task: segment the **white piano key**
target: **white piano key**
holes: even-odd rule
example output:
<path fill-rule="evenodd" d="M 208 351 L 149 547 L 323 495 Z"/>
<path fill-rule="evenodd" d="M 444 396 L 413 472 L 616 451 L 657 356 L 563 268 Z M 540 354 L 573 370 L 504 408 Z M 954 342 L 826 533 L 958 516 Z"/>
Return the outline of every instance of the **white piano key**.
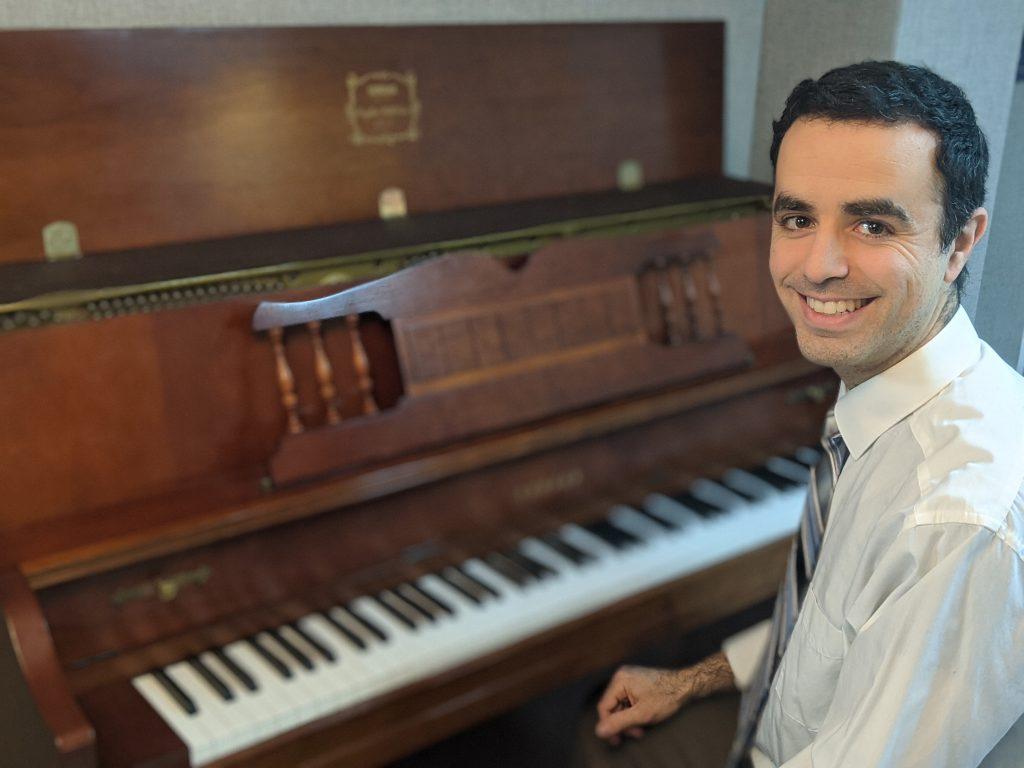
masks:
<path fill-rule="evenodd" d="M 644 540 L 661 539 L 665 533 L 665 529 L 632 508 L 624 505 L 616 505 L 611 510 L 608 517 L 611 522 L 618 527 Z"/>
<path fill-rule="evenodd" d="M 132 679 L 133 686 L 154 708 L 163 719 L 178 735 L 188 748 L 190 762 L 194 765 L 207 761 L 215 739 L 198 717 L 198 713 L 194 715 L 187 714 L 180 705 L 152 675 L 148 673 Z"/>
<path fill-rule="evenodd" d="M 690 487 L 690 492 L 699 499 L 727 511 L 741 508 L 747 504 L 747 500 L 731 491 L 719 483 L 702 478 L 693 482 Z"/>
<path fill-rule="evenodd" d="M 222 754 L 233 751 L 244 742 L 246 724 L 227 707 L 223 698 L 213 690 L 205 680 L 185 661 L 169 666 L 166 670 L 196 704 L 198 709 L 197 717 L 212 738 L 207 747 L 211 753 Z"/>
<path fill-rule="evenodd" d="M 777 492 L 776 488 L 764 480 L 744 470 L 733 468 L 725 472 L 722 477 L 722 481 L 727 487 L 758 498 L 772 496 Z"/>
<path fill-rule="evenodd" d="M 700 535 L 696 530 L 704 524 L 704 520 L 697 512 L 667 496 L 659 493 L 653 493 L 645 497 L 644 504 L 645 508 L 654 514 L 675 524 L 692 535 Z"/>
<path fill-rule="evenodd" d="M 792 480 L 799 483 L 806 483 L 809 481 L 810 471 L 808 467 L 804 465 L 782 457 L 770 457 L 765 463 L 768 469 L 781 476 Z"/>

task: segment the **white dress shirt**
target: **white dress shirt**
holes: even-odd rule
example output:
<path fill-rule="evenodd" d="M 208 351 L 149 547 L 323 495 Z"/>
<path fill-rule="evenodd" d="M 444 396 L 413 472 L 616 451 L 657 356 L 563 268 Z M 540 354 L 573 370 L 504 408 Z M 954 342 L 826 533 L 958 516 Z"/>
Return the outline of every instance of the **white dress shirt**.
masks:
<path fill-rule="evenodd" d="M 1004 768 L 1024 766 L 1024 380 L 980 340 L 962 307 L 933 339 L 899 363 L 849 391 L 841 388 L 835 417 L 851 456 L 837 481 L 819 562 L 757 730 L 754 766 L 837 768 Z M 748 684 L 768 627 L 761 626 L 725 643 L 740 688 Z"/>

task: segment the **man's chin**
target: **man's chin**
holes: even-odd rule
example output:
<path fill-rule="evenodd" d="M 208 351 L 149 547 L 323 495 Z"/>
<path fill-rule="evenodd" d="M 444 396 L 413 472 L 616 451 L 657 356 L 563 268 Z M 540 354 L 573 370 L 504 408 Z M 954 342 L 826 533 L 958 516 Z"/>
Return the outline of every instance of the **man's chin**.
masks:
<path fill-rule="evenodd" d="M 818 337 L 808 337 L 798 331 L 796 335 L 798 346 L 802 356 L 810 362 L 829 368 L 834 368 L 844 360 L 849 355 L 844 355 L 842 351 L 829 344 L 829 340 Z"/>

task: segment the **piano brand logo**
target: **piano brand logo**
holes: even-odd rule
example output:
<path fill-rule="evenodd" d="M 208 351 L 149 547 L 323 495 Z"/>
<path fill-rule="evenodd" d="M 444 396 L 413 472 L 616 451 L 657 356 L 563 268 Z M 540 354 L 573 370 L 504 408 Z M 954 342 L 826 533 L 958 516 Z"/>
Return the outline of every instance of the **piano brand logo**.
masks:
<path fill-rule="evenodd" d="M 351 128 L 351 142 L 357 146 L 376 144 L 393 145 L 400 142 L 413 142 L 419 140 L 419 118 L 421 106 L 417 96 L 417 76 L 411 71 L 404 74 L 388 71 L 378 71 L 362 75 L 350 72 L 347 77 L 348 98 L 346 112 Z"/>
<path fill-rule="evenodd" d="M 180 572 L 116 590 L 112 596 L 112 601 L 115 605 L 120 606 L 130 602 L 149 599 L 157 599 L 163 602 L 169 602 L 175 600 L 183 587 L 190 585 L 201 586 L 207 582 L 211 574 L 211 568 L 207 566 L 201 566 L 192 570 Z"/>
<path fill-rule="evenodd" d="M 534 503 L 543 498 L 560 493 L 570 491 L 583 485 L 584 475 L 582 468 L 573 468 L 557 474 L 541 477 L 522 484 L 514 489 L 513 496 L 516 502 L 520 504 L 527 503 Z"/>

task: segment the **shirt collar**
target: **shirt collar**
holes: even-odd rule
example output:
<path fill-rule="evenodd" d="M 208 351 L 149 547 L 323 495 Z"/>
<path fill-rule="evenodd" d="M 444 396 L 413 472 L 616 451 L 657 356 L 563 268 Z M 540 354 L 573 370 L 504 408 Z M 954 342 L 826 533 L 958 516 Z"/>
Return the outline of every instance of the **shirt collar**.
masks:
<path fill-rule="evenodd" d="M 835 409 L 835 418 L 841 434 L 854 459 L 858 458 L 887 430 L 918 408 L 980 358 L 980 340 L 965 310 L 960 306 L 949 322 L 931 340 L 899 362 L 850 390 L 841 385 Z"/>

